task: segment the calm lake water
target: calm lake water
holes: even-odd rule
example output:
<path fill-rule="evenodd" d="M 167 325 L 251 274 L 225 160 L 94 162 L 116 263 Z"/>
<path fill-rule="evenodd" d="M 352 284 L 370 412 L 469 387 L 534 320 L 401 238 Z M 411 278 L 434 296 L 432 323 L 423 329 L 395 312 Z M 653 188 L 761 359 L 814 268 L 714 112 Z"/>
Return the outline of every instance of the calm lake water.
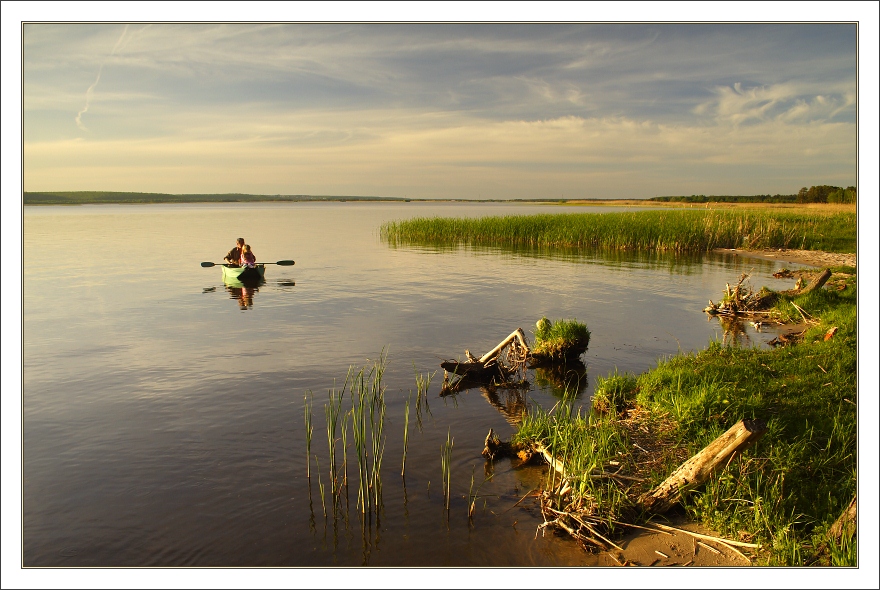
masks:
<path fill-rule="evenodd" d="M 491 249 L 390 248 L 378 238 L 383 221 L 415 217 L 612 211 L 608 208 L 446 203 L 276 204 L 27 207 L 24 212 L 23 391 L 23 562 L 25 566 L 543 566 L 590 565 L 596 561 L 567 539 L 534 534 L 541 518 L 534 504 L 516 501 L 541 483 L 542 467 L 517 469 L 507 460 L 488 465 L 480 453 L 490 427 L 506 438 L 514 432 L 504 404 L 529 403 L 551 408 L 561 395 L 551 376 L 529 373 L 530 391 L 518 398 L 473 390 L 440 398 L 441 360 L 485 353 L 519 326 L 530 336 L 539 317 L 578 319 L 592 331 L 581 403 L 588 404 L 597 378 L 615 371 L 644 372 L 665 355 L 704 348 L 724 331 L 700 310 L 743 272 L 752 272 L 752 286 L 780 286 L 771 276 L 779 263 L 715 254 L 696 256 L 603 256 L 589 253 Z M 381 507 L 365 517 L 357 510 L 357 479 L 335 512 L 322 510 L 321 485 L 329 503 L 325 406 L 330 388 L 341 387 L 350 366 L 370 367 L 385 352 L 384 384 L 387 409 Z M 223 284 L 220 268 L 200 268 L 200 261 L 219 262 L 238 236 L 244 236 L 260 261 L 297 260 L 294 267 L 267 265 L 266 282 L 250 293 Z M 416 389 L 416 374 L 433 374 L 420 430 L 412 407 L 405 478 L 401 478 L 405 404 Z M 441 446 L 452 437 L 451 504 L 447 512 L 442 493 Z M 312 475 L 306 478 L 304 397 L 313 395 Z M 762 345 L 774 335 L 748 330 L 738 337 L 744 345 Z M 466 515 L 471 481 L 479 497 L 472 520 Z"/>

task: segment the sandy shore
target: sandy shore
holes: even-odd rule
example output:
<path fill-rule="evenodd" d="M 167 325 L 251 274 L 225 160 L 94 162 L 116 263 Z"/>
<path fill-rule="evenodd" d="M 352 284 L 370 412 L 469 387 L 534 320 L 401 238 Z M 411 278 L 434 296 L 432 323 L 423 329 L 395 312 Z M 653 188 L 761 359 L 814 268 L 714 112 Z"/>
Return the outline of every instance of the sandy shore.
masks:
<path fill-rule="evenodd" d="M 818 267 L 829 267 L 845 265 L 856 267 L 856 254 L 833 253 L 809 250 L 777 249 L 757 250 L 718 249 L 717 252 L 770 260 L 777 260 L 783 263 L 791 263 L 808 265 Z"/>

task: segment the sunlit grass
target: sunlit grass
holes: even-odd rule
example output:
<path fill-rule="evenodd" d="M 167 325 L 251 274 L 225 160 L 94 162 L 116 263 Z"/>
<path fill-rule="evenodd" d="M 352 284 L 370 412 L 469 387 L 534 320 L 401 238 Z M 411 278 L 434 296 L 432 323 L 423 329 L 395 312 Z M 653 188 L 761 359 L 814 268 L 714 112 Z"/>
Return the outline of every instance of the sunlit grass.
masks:
<path fill-rule="evenodd" d="M 819 322 L 808 330 L 801 344 L 770 350 L 729 347 L 714 342 L 702 353 L 673 356 L 637 379 L 638 403 L 657 414 L 669 414 L 677 425 L 677 438 L 693 455 L 741 418 L 765 419 L 769 429 L 757 443 L 699 491 L 685 498 L 684 505 L 693 516 L 727 535 L 746 534 L 769 549 L 767 562 L 778 565 L 804 565 L 818 559 L 812 537 L 821 535 L 848 505 L 856 490 L 856 295 L 854 287 L 842 291 L 823 289 L 792 300 Z M 845 560 L 850 551 L 843 547 L 833 558 Z M 830 327 L 839 328 L 833 339 L 824 339 Z"/>
<path fill-rule="evenodd" d="M 590 332 L 586 325 L 575 320 L 559 320 L 552 322 L 546 318 L 542 318 L 536 323 L 535 340 L 533 350 L 534 354 L 548 357 L 555 360 L 573 359 L 578 357 L 587 350 L 590 339 Z"/>
<path fill-rule="evenodd" d="M 388 244 L 517 245 L 568 247 L 614 250 L 688 252 L 711 250 L 717 248 L 793 248 L 855 253 L 856 241 L 856 218 L 853 212 L 798 212 L 766 210 L 662 210 L 585 214 L 553 214 L 485 217 L 476 219 L 454 218 L 418 218 L 384 223 L 380 229 L 380 235 Z"/>

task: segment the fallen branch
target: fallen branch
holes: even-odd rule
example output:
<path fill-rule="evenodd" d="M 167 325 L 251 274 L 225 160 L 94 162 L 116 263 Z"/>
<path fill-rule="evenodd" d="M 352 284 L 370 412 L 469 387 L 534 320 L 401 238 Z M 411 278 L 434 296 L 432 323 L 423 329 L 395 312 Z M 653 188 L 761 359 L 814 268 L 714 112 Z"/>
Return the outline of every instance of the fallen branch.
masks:
<path fill-rule="evenodd" d="M 479 358 L 474 357 L 469 350 L 464 351 L 467 361 L 441 361 L 441 366 L 447 372 L 441 390 L 441 395 L 447 395 L 478 384 L 484 384 L 490 380 L 498 384 L 507 383 L 509 376 L 518 370 L 524 371 L 530 352 L 524 333 L 520 327 L 491 350 Z M 500 352 L 508 347 L 506 365 L 500 357 Z M 449 379 L 449 372 L 459 376 L 459 380 L 453 381 Z M 468 380 L 466 388 L 464 379 Z"/>
<path fill-rule="evenodd" d="M 838 542 L 846 531 L 856 532 L 857 504 L 857 498 L 854 496 L 847 508 L 829 529 L 828 536 Z"/>
<path fill-rule="evenodd" d="M 686 534 L 698 539 L 701 539 L 713 541 L 733 546 L 733 545 L 748 548 L 754 548 L 758 549 L 762 546 L 758 544 L 748 543 L 721 538 L 694 532 L 679 528 L 661 524 L 659 523 L 651 522 L 649 524 L 660 529 L 662 532 L 671 531 L 678 532 Z M 629 527 L 633 525 L 625 525 Z"/>
<path fill-rule="evenodd" d="M 804 288 L 797 293 L 800 294 L 805 294 L 818 289 L 822 287 L 832 275 L 831 270 L 826 268 L 817 276 Z"/>
<path fill-rule="evenodd" d="M 683 464 L 662 483 L 639 499 L 639 503 L 647 512 L 664 513 L 680 500 L 683 493 L 702 484 L 718 470 L 729 463 L 733 458 L 762 436 L 768 427 L 762 420 L 741 420 L 710 444 Z"/>

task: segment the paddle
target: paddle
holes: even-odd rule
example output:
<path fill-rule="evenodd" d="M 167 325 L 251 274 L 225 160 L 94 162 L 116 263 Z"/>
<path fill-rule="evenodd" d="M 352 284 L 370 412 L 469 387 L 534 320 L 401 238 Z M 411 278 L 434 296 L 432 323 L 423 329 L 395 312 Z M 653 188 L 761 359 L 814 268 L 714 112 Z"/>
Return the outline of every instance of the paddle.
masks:
<path fill-rule="evenodd" d="M 295 265 L 295 260 L 281 260 L 276 262 L 261 262 L 256 264 L 274 264 L 282 266 L 290 266 Z M 226 263 L 201 262 L 201 267 L 212 267 L 218 265 L 223 265 Z"/>

